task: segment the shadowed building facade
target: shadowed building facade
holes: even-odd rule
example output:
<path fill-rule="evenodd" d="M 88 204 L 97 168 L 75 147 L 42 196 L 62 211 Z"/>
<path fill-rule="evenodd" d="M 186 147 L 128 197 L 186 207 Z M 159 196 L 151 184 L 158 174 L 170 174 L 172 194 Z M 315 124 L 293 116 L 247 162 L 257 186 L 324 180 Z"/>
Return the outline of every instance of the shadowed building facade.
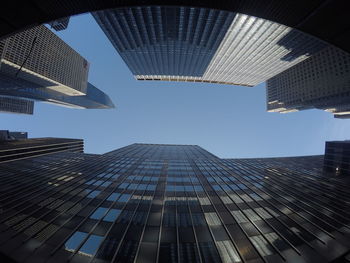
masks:
<path fill-rule="evenodd" d="M 4 162 L 8 162 L 21 159 L 30 158 L 43 155 L 50 154 L 57 152 L 62 152 L 67 151 L 84 153 L 84 143 L 82 139 L 51 138 L 29 138 L 31 139 L 23 138 L 13 138 L 13 135 L 12 138 L 5 140 L 0 140 L 0 163 Z M 10 132 L 9 135 L 10 135 L 14 132 Z"/>
<path fill-rule="evenodd" d="M 324 159 L 324 167 L 326 171 L 335 173 L 339 176 L 344 175 L 350 175 L 350 141 L 328 141 L 330 142 L 326 142 L 325 154 Z"/>
<path fill-rule="evenodd" d="M 350 55 L 342 50 L 332 47 L 327 47 L 313 56 L 290 68 L 278 74 L 270 79 L 266 82 L 267 98 L 267 111 L 272 112 L 286 113 L 315 108 L 323 110 L 333 113 L 335 118 L 350 118 Z"/>
<path fill-rule="evenodd" d="M 350 250 L 350 204 L 349 180 L 323 172 L 323 156 L 253 159 L 221 159 L 195 145 L 170 145 L 135 144 L 101 155 L 95 155 L 67 152 L 0 164 L 0 203 L 1 207 L 0 222 L 0 252 L 19 262 L 123 262 L 328 262 L 342 259 Z"/>

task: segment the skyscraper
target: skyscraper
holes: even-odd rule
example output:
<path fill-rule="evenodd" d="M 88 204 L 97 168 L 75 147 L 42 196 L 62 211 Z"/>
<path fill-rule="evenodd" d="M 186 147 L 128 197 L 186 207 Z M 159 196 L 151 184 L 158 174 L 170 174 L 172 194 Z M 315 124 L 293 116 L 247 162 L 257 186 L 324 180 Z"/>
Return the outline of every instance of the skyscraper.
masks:
<path fill-rule="evenodd" d="M 271 112 L 277 112 L 284 113 L 314 108 L 321 109 L 333 113 L 335 118 L 350 118 L 350 55 L 343 51 L 334 47 L 327 47 L 311 57 L 271 78 L 267 82 L 267 110 Z"/>
<path fill-rule="evenodd" d="M 289 27 L 263 19 L 243 14 L 214 9 L 174 6 L 170 7 L 158 6 L 139 6 L 98 11 L 92 13 L 95 19 L 128 66 L 135 78 L 139 80 L 159 80 L 205 82 L 231 84 L 246 86 L 254 86 L 293 66 L 309 57 L 326 46 L 323 42 Z"/>
<path fill-rule="evenodd" d="M 19 262 L 124 262 L 321 262 L 342 261 L 350 249 L 350 189 L 350 181 L 323 171 L 323 156 L 253 159 L 221 159 L 195 145 L 172 145 L 135 144 L 101 155 L 65 152 L 0 164 L 0 232 L 0 252 Z"/>
<path fill-rule="evenodd" d="M 69 23 L 70 17 L 63 17 L 65 18 L 58 19 L 53 21 L 48 24 L 57 31 L 61 31 L 66 29 L 67 28 Z"/>
<path fill-rule="evenodd" d="M 0 112 L 12 113 L 25 114 L 33 114 L 34 108 L 34 102 L 30 100 L 15 98 L 4 96 L 0 96 Z"/>
<path fill-rule="evenodd" d="M 26 132 L 14 131 L 4 130 L 0 130 L 0 141 L 6 141 L 20 139 L 27 139 L 28 137 L 28 133 Z"/>
<path fill-rule="evenodd" d="M 51 138 L 44 138 L 16 139 L 17 138 L 9 140 L 0 140 L 0 163 L 5 162 L 45 155 L 54 153 L 59 152 L 64 152 L 66 151 L 83 153 L 84 149 L 84 143 L 82 139 Z"/>
<path fill-rule="evenodd" d="M 336 173 L 338 176 L 345 175 L 349 176 L 350 174 L 350 141 L 329 141 L 331 142 L 326 142 L 325 154 L 324 159 L 324 165 L 325 171 Z"/>
<path fill-rule="evenodd" d="M 45 26 L 37 26 L 0 41 L 0 95 L 38 100 L 51 102 L 60 105 L 67 105 L 71 107 L 82 108 L 113 108 L 114 106 L 108 96 L 88 82 L 89 63 L 81 56 Z"/>

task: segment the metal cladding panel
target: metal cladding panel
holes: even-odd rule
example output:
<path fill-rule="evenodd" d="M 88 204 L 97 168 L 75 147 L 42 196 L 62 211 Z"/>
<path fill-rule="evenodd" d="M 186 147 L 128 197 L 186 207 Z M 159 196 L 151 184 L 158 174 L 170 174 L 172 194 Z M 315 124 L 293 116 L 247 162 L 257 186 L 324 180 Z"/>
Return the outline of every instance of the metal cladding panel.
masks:
<path fill-rule="evenodd" d="M 296 30 L 270 21 L 242 14 L 203 8 L 151 6 L 147 7 L 133 7 L 93 12 L 93 16 L 137 79 L 144 80 L 167 80 L 224 83 L 248 86 L 254 86 L 304 60 L 326 46 L 323 42 Z"/>

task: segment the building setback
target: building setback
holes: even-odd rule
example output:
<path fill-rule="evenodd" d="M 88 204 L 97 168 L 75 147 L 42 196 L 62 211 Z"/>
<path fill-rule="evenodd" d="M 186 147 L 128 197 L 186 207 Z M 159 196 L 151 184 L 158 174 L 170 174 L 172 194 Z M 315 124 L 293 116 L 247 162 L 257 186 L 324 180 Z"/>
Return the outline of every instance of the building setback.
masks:
<path fill-rule="evenodd" d="M 350 218 L 350 181 L 333 174 L 323 172 L 323 156 L 253 159 L 221 159 L 195 145 L 172 145 L 135 144 L 101 155 L 66 152 L 0 164 L 0 252 L 18 262 L 156 262 L 330 262 L 334 260 L 343 261 L 350 248 L 349 222 Z"/>
<path fill-rule="evenodd" d="M 334 47 L 327 47 L 311 57 L 273 77 L 267 81 L 267 110 L 270 112 L 277 112 L 284 113 L 315 108 L 324 110 L 333 113 L 335 118 L 350 118 L 350 55 L 343 51 Z"/>
<path fill-rule="evenodd" d="M 113 108 L 114 106 L 108 96 L 88 82 L 89 62 L 46 27 L 41 25 L 16 34 L 0 41 L 0 96 L 26 98 L 53 103 L 58 105 L 76 108 Z"/>
<path fill-rule="evenodd" d="M 97 22 L 127 65 L 137 80 L 159 80 L 205 82 L 231 84 L 245 86 L 254 86 L 293 66 L 319 51 L 326 46 L 323 42 L 289 27 L 263 19 L 238 13 L 214 9 L 173 6 L 141 6 L 97 11 L 92 13 Z"/>

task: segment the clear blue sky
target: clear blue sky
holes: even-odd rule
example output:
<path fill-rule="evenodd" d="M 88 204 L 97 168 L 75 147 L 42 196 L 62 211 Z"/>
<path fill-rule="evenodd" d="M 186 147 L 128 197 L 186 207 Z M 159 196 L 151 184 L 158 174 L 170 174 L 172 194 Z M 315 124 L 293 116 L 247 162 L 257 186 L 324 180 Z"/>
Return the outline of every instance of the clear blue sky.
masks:
<path fill-rule="evenodd" d="M 287 114 L 267 113 L 264 83 L 252 88 L 204 83 L 158 82 L 136 81 L 120 57 L 89 13 L 72 18 L 68 29 L 57 34 L 90 62 L 89 81 L 110 96 L 117 108 L 110 110 L 84 110 L 70 109 L 43 103 L 36 102 L 34 116 L 0 113 L 0 129 L 27 131 L 31 137 L 52 137 L 83 138 L 85 142 L 85 151 L 89 153 L 103 153 L 135 142 L 146 143 L 197 144 L 217 155 L 224 158 L 286 156 L 323 154 L 325 140 L 338 140 L 349 139 L 350 129 L 350 120 L 338 120 L 333 118 L 332 114 L 319 110 L 311 110 Z"/>

